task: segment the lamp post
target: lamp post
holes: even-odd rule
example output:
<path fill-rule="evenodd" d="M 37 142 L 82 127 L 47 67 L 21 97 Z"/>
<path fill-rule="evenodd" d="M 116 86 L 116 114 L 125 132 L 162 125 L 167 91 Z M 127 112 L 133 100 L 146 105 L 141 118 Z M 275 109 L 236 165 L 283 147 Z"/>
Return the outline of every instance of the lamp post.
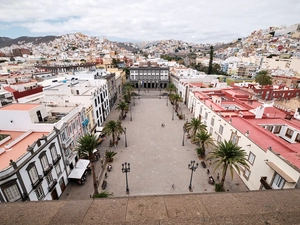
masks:
<path fill-rule="evenodd" d="M 168 106 L 168 94 L 166 97 L 166 106 Z"/>
<path fill-rule="evenodd" d="M 184 140 L 186 129 L 184 124 L 183 127 L 183 135 L 182 146 L 184 146 Z"/>
<path fill-rule="evenodd" d="M 133 106 L 135 106 L 135 97 L 133 97 Z"/>
<path fill-rule="evenodd" d="M 188 164 L 188 169 L 192 170 L 191 171 L 191 175 L 190 179 L 189 190 L 192 190 L 192 182 L 193 172 L 196 171 L 197 167 L 198 169 L 198 164 L 197 162 L 195 166 L 195 160 L 192 160 L 190 164 Z"/>
<path fill-rule="evenodd" d="M 122 173 L 125 173 L 126 175 L 126 193 L 129 194 L 128 180 L 127 173 L 130 172 L 130 163 L 129 163 L 126 162 L 122 164 Z"/>
<path fill-rule="evenodd" d="M 173 106 L 172 109 L 172 120 L 174 120 L 174 104 L 171 106 Z"/>
<path fill-rule="evenodd" d="M 125 141 L 125 147 L 127 147 L 127 143 L 126 132 L 126 127 L 124 127 Z"/>
<path fill-rule="evenodd" d="M 132 117 L 131 106 L 130 107 L 130 121 L 132 121 Z"/>

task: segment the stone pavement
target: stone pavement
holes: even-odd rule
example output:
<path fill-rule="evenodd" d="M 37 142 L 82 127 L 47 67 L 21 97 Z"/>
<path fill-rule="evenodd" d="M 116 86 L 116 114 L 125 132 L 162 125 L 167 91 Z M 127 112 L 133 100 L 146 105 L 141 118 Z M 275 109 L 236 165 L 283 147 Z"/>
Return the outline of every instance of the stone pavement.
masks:
<path fill-rule="evenodd" d="M 183 136 L 183 125 L 187 119 L 191 119 L 192 115 L 185 106 L 181 104 L 182 113 L 185 114 L 185 120 L 180 120 L 174 112 L 174 120 L 172 120 L 172 106 L 169 101 L 167 107 L 166 102 L 166 97 L 158 98 L 159 91 L 141 92 L 141 99 L 135 99 L 135 105 L 131 102 L 132 122 L 130 119 L 130 112 L 127 113 L 127 117 L 122 122 L 122 126 L 126 127 L 126 135 L 128 147 L 125 147 L 125 135 L 122 135 L 117 147 L 110 148 L 108 143 L 111 137 L 108 137 L 99 147 L 102 157 L 106 150 L 113 150 L 117 153 L 112 164 L 113 168 L 106 179 L 108 183 L 107 190 L 112 193 L 114 197 L 126 196 L 126 187 L 125 174 L 122 173 L 122 163 L 126 162 L 130 163 L 131 170 L 128 174 L 128 180 L 130 192 L 129 196 L 148 195 L 179 194 L 190 193 L 188 188 L 191 176 L 191 171 L 187 168 L 191 160 L 195 160 L 199 165 L 198 169 L 194 172 L 192 179 L 193 193 L 214 192 L 214 185 L 208 184 L 208 175 L 205 169 L 202 167 L 195 151 L 196 146 L 190 143 L 189 139 L 184 138 L 184 146 L 182 146 Z M 226 190 L 231 191 L 246 191 L 248 190 L 238 176 L 235 174 L 234 179 L 227 177 L 225 185 Z M 118 119 L 119 112 L 113 110 L 108 117 L 106 121 Z M 99 191 L 101 191 L 102 176 L 100 179 Z M 165 127 L 161 127 L 161 123 L 165 123 Z M 213 175 L 216 181 L 216 173 L 209 175 Z M 175 187 L 171 188 L 173 182 Z M 211 173 L 214 168 L 210 168 Z"/>
<path fill-rule="evenodd" d="M 100 160 L 95 163 L 96 170 L 96 174 L 99 179 L 99 191 L 102 191 L 101 185 L 104 178 L 104 174 L 106 171 L 108 175 L 106 179 L 108 183 L 106 190 L 111 193 L 116 197 L 127 196 L 125 176 L 122 172 L 122 163 L 126 162 L 130 163 L 131 170 L 128 174 L 128 180 L 130 192 L 129 196 L 136 196 L 174 194 L 179 194 L 190 193 L 188 188 L 190 183 L 191 171 L 187 168 L 191 160 L 195 160 L 199 165 L 192 178 L 192 192 L 197 193 L 214 192 L 214 185 L 208 184 L 208 177 L 212 175 L 216 181 L 218 171 L 213 174 L 213 168 L 207 164 L 212 174 L 207 175 L 206 169 L 202 167 L 195 151 L 196 146 L 190 143 L 189 139 L 184 138 L 184 146 L 182 146 L 183 136 L 183 124 L 192 118 L 192 114 L 188 110 L 184 104 L 180 104 L 180 109 L 185 116 L 185 120 L 180 120 L 174 112 L 174 120 L 172 120 L 172 106 L 169 101 L 167 106 L 166 97 L 159 98 L 160 91 L 152 91 L 147 92 L 141 91 L 141 98 L 133 100 L 131 108 L 132 120 L 130 122 L 130 112 L 127 113 L 127 117 L 122 122 L 122 126 L 126 127 L 126 136 L 128 147 L 125 147 L 125 135 L 122 135 L 118 145 L 115 147 L 109 147 L 109 142 L 111 136 L 107 137 L 98 147 L 102 158 L 105 154 L 105 150 L 111 150 L 117 152 L 112 164 L 113 168 L 111 172 L 107 172 L 106 166 L 102 172 Z M 66 189 L 60 198 L 62 200 L 81 200 L 89 198 L 93 192 L 92 177 L 88 175 L 85 184 L 80 186 L 76 182 L 71 182 L 67 185 Z M 225 182 L 225 189 L 230 192 L 249 191 L 243 183 L 236 173 L 232 181 L 229 174 Z M 113 109 L 105 121 L 114 120 L 118 120 L 120 112 Z M 165 127 L 161 127 L 161 123 L 165 123 Z M 173 182 L 175 187 L 171 188 Z"/>

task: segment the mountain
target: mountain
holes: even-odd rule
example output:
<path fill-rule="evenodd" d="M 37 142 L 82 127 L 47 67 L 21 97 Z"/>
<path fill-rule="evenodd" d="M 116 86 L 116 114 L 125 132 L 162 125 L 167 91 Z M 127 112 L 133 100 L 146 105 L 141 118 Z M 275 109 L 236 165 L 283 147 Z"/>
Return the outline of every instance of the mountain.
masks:
<path fill-rule="evenodd" d="M 4 47 L 8 47 L 15 44 L 16 45 L 20 44 L 21 43 L 27 43 L 31 42 L 34 44 L 47 43 L 54 40 L 54 39 L 58 37 L 59 36 L 51 36 L 37 37 L 33 37 L 23 36 L 21 37 L 20 37 L 13 39 L 5 37 L 0 37 L 0 48 Z"/>

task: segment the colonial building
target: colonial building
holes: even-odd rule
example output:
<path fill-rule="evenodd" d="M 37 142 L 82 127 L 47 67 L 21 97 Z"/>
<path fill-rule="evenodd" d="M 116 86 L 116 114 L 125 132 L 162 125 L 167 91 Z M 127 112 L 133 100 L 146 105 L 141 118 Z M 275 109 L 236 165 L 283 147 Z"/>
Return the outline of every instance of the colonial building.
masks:
<path fill-rule="evenodd" d="M 146 62 L 140 62 L 139 64 L 135 64 L 131 67 L 129 68 L 130 72 L 129 81 L 130 82 L 134 85 L 134 87 L 139 89 L 142 88 L 148 88 L 155 89 L 166 88 L 169 82 L 169 68 L 168 66 L 160 65 L 156 63 Z"/>
<path fill-rule="evenodd" d="M 300 121 L 283 111 L 277 108 L 273 107 L 273 104 L 264 104 L 253 99 L 243 90 L 237 89 L 210 89 L 199 91 L 190 92 L 188 108 L 193 111 L 194 117 L 199 118 L 207 126 L 207 130 L 217 142 L 225 140 L 230 140 L 246 151 L 248 159 L 249 169 L 243 168 L 240 176 L 243 181 L 250 190 L 279 189 L 286 189 L 299 187 L 300 181 L 300 161 L 299 156 L 300 150 Z"/>

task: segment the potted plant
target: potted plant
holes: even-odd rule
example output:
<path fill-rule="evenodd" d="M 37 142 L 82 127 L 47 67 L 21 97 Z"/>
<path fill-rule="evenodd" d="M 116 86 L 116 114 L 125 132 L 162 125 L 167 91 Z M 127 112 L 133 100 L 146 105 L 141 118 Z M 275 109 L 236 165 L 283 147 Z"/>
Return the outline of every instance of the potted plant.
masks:
<path fill-rule="evenodd" d="M 199 147 L 195 149 L 197 150 L 196 151 L 197 153 L 199 158 L 205 158 L 205 150 L 204 152 L 203 148 Z"/>
<path fill-rule="evenodd" d="M 107 160 L 107 162 L 113 162 L 113 158 L 117 153 L 113 151 L 106 151 L 105 154 L 105 156 Z"/>

